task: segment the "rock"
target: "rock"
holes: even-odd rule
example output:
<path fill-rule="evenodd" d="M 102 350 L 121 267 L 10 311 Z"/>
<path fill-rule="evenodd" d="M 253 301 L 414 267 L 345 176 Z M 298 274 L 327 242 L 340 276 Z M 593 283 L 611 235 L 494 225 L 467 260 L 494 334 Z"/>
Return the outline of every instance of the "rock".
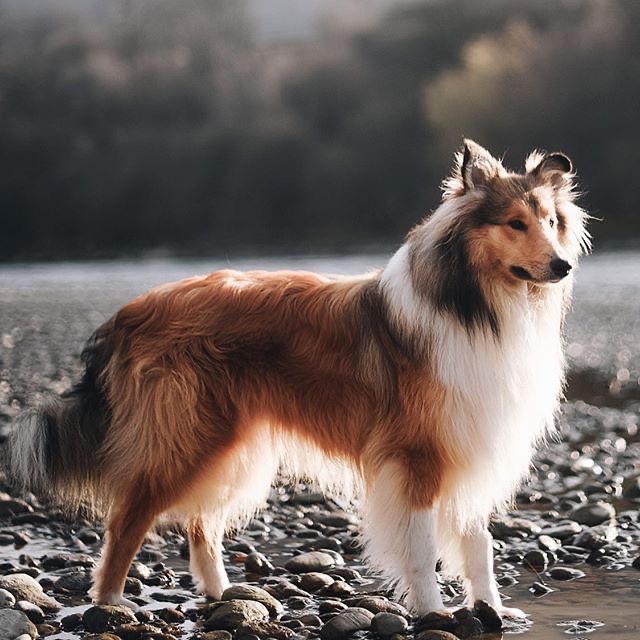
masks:
<path fill-rule="evenodd" d="M 29 602 L 25 600 L 22 600 L 16 603 L 16 608 L 26 614 L 31 622 L 37 625 L 44 623 L 45 619 L 45 615 L 42 609 L 36 605 Z"/>
<path fill-rule="evenodd" d="M 541 529 L 538 525 L 524 518 L 516 518 L 503 515 L 496 515 L 492 521 L 489 528 L 494 538 L 501 540 L 512 538 L 525 538 L 540 533 Z"/>
<path fill-rule="evenodd" d="M 344 612 L 349 607 L 342 602 L 338 600 L 324 600 L 319 603 L 318 611 L 320 615 L 336 613 Z"/>
<path fill-rule="evenodd" d="M 611 521 L 615 518 L 615 509 L 610 504 L 603 502 L 598 502 L 578 506 L 568 514 L 576 523 L 588 526 L 594 526 Z"/>
<path fill-rule="evenodd" d="M 460 612 L 456 612 L 456 616 L 458 618 L 459 622 L 454 631 L 455 636 L 464 639 L 474 637 L 482 634 L 484 629 L 481 621 L 477 618 L 469 611 L 468 615 L 460 616 L 457 615 Z"/>
<path fill-rule="evenodd" d="M 28 503 L 23 500 L 11 498 L 7 498 L 5 499 L 0 499 L 0 518 L 8 518 L 21 513 L 29 513 L 33 512 L 33 508 Z"/>
<path fill-rule="evenodd" d="M 138 579 L 130 577 L 127 577 L 125 581 L 124 592 L 128 594 L 137 595 L 141 595 L 143 588 L 142 582 Z"/>
<path fill-rule="evenodd" d="M 24 634 L 30 638 L 35 638 L 38 632 L 36 627 L 23 612 L 9 609 L 0 609 L 0 640 L 14 640 Z"/>
<path fill-rule="evenodd" d="M 128 571 L 128 577 L 139 579 L 143 582 L 151 576 L 152 572 L 150 568 L 146 565 L 140 562 L 134 561 Z"/>
<path fill-rule="evenodd" d="M 83 626 L 87 631 L 101 633 L 112 629 L 123 624 L 130 623 L 136 623 L 137 620 L 132 610 L 124 606 L 106 605 L 97 605 L 91 607 L 84 612 L 82 620 Z"/>
<path fill-rule="evenodd" d="M 222 601 L 237 600 L 249 600 L 258 602 L 265 606 L 271 616 L 275 617 L 283 613 L 284 609 L 281 603 L 266 591 L 259 587 L 251 585 L 233 585 L 226 589 L 222 595 Z"/>
<path fill-rule="evenodd" d="M 128 623 L 117 626 L 115 630 L 116 635 L 122 640 L 137 640 L 143 637 L 149 637 L 149 634 L 157 633 L 158 629 L 152 625 L 144 623 Z"/>
<path fill-rule="evenodd" d="M 548 575 L 552 578 L 556 580 L 563 581 L 567 581 L 577 579 L 585 576 L 584 572 L 577 569 L 570 568 L 566 567 L 554 567 L 548 571 Z"/>
<path fill-rule="evenodd" d="M 322 597 L 347 597 L 353 594 L 354 588 L 344 581 L 341 580 L 337 580 L 319 590 L 317 594 Z"/>
<path fill-rule="evenodd" d="M 335 512 L 325 515 L 316 516 L 315 520 L 325 526 L 339 529 L 347 527 L 351 525 L 359 525 L 359 520 L 357 516 L 343 512 Z"/>
<path fill-rule="evenodd" d="M 427 630 L 420 633 L 415 636 L 415 640 L 459 640 L 458 636 L 453 634 L 446 631 L 438 630 Z"/>
<path fill-rule="evenodd" d="M 630 500 L 635 500 L 640 498 L 640 474 L 635 474 L 625 478 L 622 484 L 622 495 L 625 499 Z"/>
<path fill-rule="evenodd" d="M 389 637 L 397 633 L 402 634 L 406 632 L 408 628 L 407 620 L 402 616 L 392 613 L 384 612 L 376 613 L 371 623 L 371 630 L 380 636 L 385 637 Z"/>
<path fill-rule="evenodd" d="M 217 603 L 207 609 L 213 611 L 204 624 L 205 630 L 226 630 L 233 631 L 241 624 L 245 622 L 266 621 L 269 616 L 269 611 L 262 603 L 251 600 L 231 600 L 224 602 Z"/>
<path fill-rule="evenodd" d="M 631 565 L 634 569 L 640 570 L 640 556 L 637 556 L 633 561 Z"/>
<path fill-rule="evenodd" d="M 531 550 L 524 555 L 523 562 L 524 566 L 537 572 L 541 572 L 546 570 L 548 566 L 548 557 L 545 552 L 538 550 Z"/>
<path fill-rule="evenodd" d="M 57 611 L 62 607 L 58 602 L 44 593 L 41 585 L 33 578 L 23 573 L 16 574 L 0 577 L 0 589 L 4 589 L 8 591 L 18 600 L 25 600 L 40 607 L 45 611 Z"/>
<path fill-rule="evenodd" d="M 431 612 L 420 618 L 415 622 L 414 626 L 416 633 L 425 630 L 430 630 L 453 631 L 457 626 L 459 622 L 451 611 L 443 611 L 445 610 Z"/>
<path fill-rule="evenodd" d="M 503 626 L 501 617 L 495 609 L 490 604 L 483 600 L 477 600 L 474 604 L 472 612 L 475 617 L 481 621 L 484 631 L 499 631 Z"/>
<path fill-rule="evenodd" d="M 573 537 L 574 536 L 582 531 L 582 526 L 578 523 L 574 521 L 564 521 L 555 526 L 543 529 L 540 535 L 544 535 L 562 540 Z"/>
<path fill-rule="evenodd" d="M 201 640 L 232 640 L 232 635 L 229 631 L 220 630 L 218 631 L 210 631 L 205 633 L 200 636 Z"/>
<path fill-rule="evenodd" d="M 69 567 L 77 567 L 92 568 L 96 566 L 96 562 L 91 556 L 84 554 L 61 553 L 51 556 L 46 555 L 41 558 L 40 563 L 43 569 L 47 571 Z"/>
<path fill-rule="evenodd" d="M 358 600 L 357 606 L 368 610 L 375 614 L 383 612 L 396 614 L 407 618 L 409 614 L 406 608 L 399 604 L 390 601 L 386 598 L 382 596 L 367 596 Z"/>
<path fill-rule="evenodd" d="M 11 608 L 16 604 L 16 600 L 12 593 L 11 593 L 5 589 L 0 589 L 0 608 Z"/>
<path fill-rule="evenodd" d="M 73 613 L 62 618 L 61 621 L 62 628 L 66 631 L 73 631 L 77 629 L 81 626 L 82 622 L 82 613 Z"/>
<path fill-rule="evenodd" d="M 260 622 L 246 622 L 241 624 L 236 631 L 234 635 L 234 640 L 249 640 L 256 637 L 262 639 L 288 640 L 295 636 L 294 632 L 282 624 L 271 621 L 264 621 Z"/>
<path fill-rule="evenodd" d="M 545 584 L 538 582 L 534 582 L 529 590 L 536 596 L 542 596 L 554 591 L 555 590 Z"/>
<path fill-rule="evenodd" d="M 54 584 L 54 591 L 58 593 L 63 593 L 84 594 L 88 592 L 92 585 L 93 578 L 91 570 L 75 567 L 66 571 Z"/>
<path fill-rule="evenodd" d="M 548 551 L 553 552 L 560 548 L 560 542 L 552 537 L 544 534 L 539 536 L 538 540 L 538 544 L 539 548 L 543 551 Z"/>
<path fill-rule="evenodd" d="M 170 624 L 175 623 L 182 623 L 185 619 L 185 614 L 177 609 L 173 608 L 164 608 L 157 614 L 159 618 Z"/>
<path fill-rule="evenodd" d="M 86 544 L 94 544 L 100 542 L 101 538 L 99 534 L 93 529 L 83 528 L 77 532 L 76 537 L 81 541 Z"/>
<path fill-rule="evenodd" d="M 300 586 L 307 591 L 314 592 L 333 583 L 335 580 L 330 576 L 324 573 L 316 572 L 301 574 Z"/>
<path fill-rule="evenodd" d="M 355 607 L 338 614 L 330 620 L 321 628 L 320 637 L 323 640 L 338 640 L 346 637 L 357 631 L 366 630 L 370 628 L 374 616 L 371 612 L 363 608 Z"/>
<path fill-rule="evenodd" d="M 318 627 L 322 626 L 322 621 L 318 615 L 312 614 L 301 615 L 298 619 L 304 626 Z"/>
<path fill-rule="evenodd" d="M 245 570 L 247 573 L 265 576 L 271 575 L 274 570 L 274 566 L 264 554 L 257 552 L 251 552 L 245 559 Z"/>
<path fill-rule="evenodd" d="M 0 533 L 0 546 L 8 546 L 13 545 L 15 540 L 13 535 L 9 533 Z"/>
<path fill-rule="evenodd" d="M 331 569 L 338 564 L 334 555 L 321 551 L 311 551 L 294 557 L 285 564 L 285 569 L 293 573 L 325 572 Z"/>

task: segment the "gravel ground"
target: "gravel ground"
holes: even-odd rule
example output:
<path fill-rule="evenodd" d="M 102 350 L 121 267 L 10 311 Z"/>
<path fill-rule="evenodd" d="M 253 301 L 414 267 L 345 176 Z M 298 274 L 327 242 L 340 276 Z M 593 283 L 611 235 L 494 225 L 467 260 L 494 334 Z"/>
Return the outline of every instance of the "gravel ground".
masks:
<path fill-rule="evenodd" d="M 530 612 L 533 625 L 500 621 L 483 605 L 447 616 L 412 619 L 361 563 L 357 520 L 345 504 L 315 493 L 311 487 L 286 485 L 273 489 L 267 509 L 245 530 L 225 541 L 225 561 L 234 584 L 222 603 L 206 602 L 196 595 L 188 572 L 187 545 L 181 531 L 169 528 L 149 535 L 131 571 L 126 590 L 141 611 L 91 606 L 87 593 L 104 531 L 99 522 L 70 522 L 59 509 L 31 495 L 16 496 L 0 482 L 0 640 L 41 636 L 67 640 L 92 637 L 104 640 L 167 639 L 337 638 L 414 637 L 424 640 L 474 637 L 499 638 L 506 634 L 524 633 L 527 640 L 570 637 L 640 638 L 638 612 L 640 567 L 640 449 L 638 387 L 640 257 L 632 254 L 590 259 L 582 268 L 568 331 L 568 350 L 572 366 L 571 400 L 563 405 L 559 438 L 539 453 L 531 479 L 518 495 L 513 510 L 496 517 L 493 523 L 496 573 L 507 603 Z M 84 338 L 120 304 L 155 283 L 220 266 L 163 262 L 138 265 L 103 265 L 0 268 L 0 428 L 4 433 L 23 407 L 66 388 L 79 372 L 77 358 Z M 348 272 L 379 263 L 373 256 L 349 260 L 285 261 L 304 268 Z M 461 605 L 460 584 L 442 579 L 446 601 L 452 606 Z"/>

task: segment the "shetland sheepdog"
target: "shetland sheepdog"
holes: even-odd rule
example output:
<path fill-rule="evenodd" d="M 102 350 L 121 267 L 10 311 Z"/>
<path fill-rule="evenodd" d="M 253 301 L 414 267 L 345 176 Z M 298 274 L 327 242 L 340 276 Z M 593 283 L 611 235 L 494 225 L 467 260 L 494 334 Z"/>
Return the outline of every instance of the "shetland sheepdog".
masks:
<path fill-rule="evenodd" d="M 436 563 L 441 558 L 444 570 L 464 579 L 468 600 L 484 599 L 504 615 L 524 615 L 520 610 L 504 607 L 493 575 L 492 540 L 486 526 L 492 512 L 504 505 L 527 473 L 535 445 L 552 428 L 563 385 L 563 319 L 569 304 L 577 258 L 590 247 L 585 214 L 576 204 L 572 163 L 563 153 L 532 152 L 523 173 L 510 172 L 484 148 L 467 139 L 444 186 L 441 205 L 409 233 L 405 242 L 381 270 L 356 277 L 325 276 L 302 271 L 220 271 L 155 288 L 124 306 L 94 334 L 82 354 L 86 369 L 80 382 L 57 401 L 22 418 L 9 440 L 9 472 L 19 483 L 71 502 L 90 500 L 105 510 L 107 523 L 103 553 L 92 593 L 98 603 L 133 604 L 123 598 L 124 577 L 147 531 L 162 513 L 181 518 L 189 537 L 191 569 L 202 593 L 218 599 L 229 585 L 221 554 L 224 529 L 239 524 L 262 504 L 277 472 L 314 477 L 322 487 L 360 490 L 366 553 L 371 565 L 388 577 L 416 615 L 444 608 L 436 577 Z"/>

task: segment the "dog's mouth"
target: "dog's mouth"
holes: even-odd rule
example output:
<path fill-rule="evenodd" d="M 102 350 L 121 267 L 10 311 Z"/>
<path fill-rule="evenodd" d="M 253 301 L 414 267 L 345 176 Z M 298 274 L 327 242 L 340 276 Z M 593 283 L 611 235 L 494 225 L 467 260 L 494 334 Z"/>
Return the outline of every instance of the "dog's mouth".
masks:
<path fill-rule="evenodd" d="M 512 266 L 510 269 L 511 273 L 521 280 L 530 281 L 534 280 L 533 276 L 524 268 L 519 266 Z"/>

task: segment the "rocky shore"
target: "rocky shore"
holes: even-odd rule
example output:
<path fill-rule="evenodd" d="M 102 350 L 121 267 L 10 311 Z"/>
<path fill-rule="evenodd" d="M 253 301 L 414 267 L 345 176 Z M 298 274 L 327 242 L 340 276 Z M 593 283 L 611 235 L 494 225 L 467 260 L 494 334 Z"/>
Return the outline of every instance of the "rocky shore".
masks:
<path fill-rule="evenodd" d="M 178 528 L 166 528 L 149 535 L 129 573 L 125 593 L 142 608 L 135 612 L 123 607 L 92 606 L 87 594 L 103 534 L 101 524 L 87 521 L 70 522 L 56 506 L 44 503 L 33 495 L 17 496 L 4 484 L 0 496 L 0 640 L 46 637 L 59 638 L 193 640 L 317 638 L 335 640 L 346 637 L 432 640 L 477 637 L 501 637 L 500 633 L 525 632 L 535 639 L 536 625 L 502 619 L 481 601 L 473 608 L 414 619 L 361 563 L 358 518 L 343 506 L 303 485 L 277 487 L 272 491 L 267 509 L 253 520 L 248 528 L 225 541 L 226 562 L 234 585 L 226 591 L 221 602 L 208 602 L 197 596 L 188 571 L 186 540 Z M 537 598 L 562 599 L 567 583 L 591 579 L 605 580 L 608 573 L 639 569 L 640 439 L 637 410 L 600 409 L 578 401 L 564 405 L 561 420 L 562 441 L 551 443 L 537 458 L 532 478 L 517 496 L 517 509 L 495 517 L 493 524 L 496 574 L 504 596 L 523 609 Z M 598 630 L 602 620 L 574 620 L 569 609 L 565 623 L 574 634 Z M 442 587 L 448 606 L 461 606 L 461 585 L 442 577 Z"/>

